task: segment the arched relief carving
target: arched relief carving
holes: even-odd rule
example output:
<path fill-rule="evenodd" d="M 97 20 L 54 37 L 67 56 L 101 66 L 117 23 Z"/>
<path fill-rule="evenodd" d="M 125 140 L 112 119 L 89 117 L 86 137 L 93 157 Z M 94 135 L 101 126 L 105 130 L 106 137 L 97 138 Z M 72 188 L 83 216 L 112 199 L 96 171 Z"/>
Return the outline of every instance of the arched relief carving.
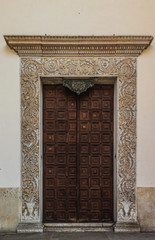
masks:
<path fill-rule="evenodd" d="M 104 77 L 117 76 L 118 86 L 118 134 L 117 139 L 118 143 L 117 154 L 117 221 L 129 222 L 133 222 L 137 220 L 135 191 L 136 185 L 136 102 L 136 58 L 114 57 L 52 57 L 43 58 L 39 57 L 33 58 L 21 58 L 21 81 L 22 129 L 22 213 L 22 221 L 29 222 L 40 221 L 40 183 L 41 179 L 39 174 L 40 170 L 39 153 L 40 155 L 39 145 L 40 147 L 39 130 L 39 76 L 50 77 L 58 77 L 69 76 L 82 77 L 86 76 L 93 77 Z"/>

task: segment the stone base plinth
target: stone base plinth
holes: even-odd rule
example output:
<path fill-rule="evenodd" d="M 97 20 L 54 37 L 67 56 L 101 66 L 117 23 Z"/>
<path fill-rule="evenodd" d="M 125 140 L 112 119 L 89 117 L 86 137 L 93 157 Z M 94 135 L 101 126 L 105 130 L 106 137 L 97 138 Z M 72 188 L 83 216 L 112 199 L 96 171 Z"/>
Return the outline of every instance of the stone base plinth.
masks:
<path fill-rule="evenodd" d="M 140 227 L 138 223 L 136 222 L 127 223 L 125 222 L 117 222 L 114 226 L 114 232 L 140 232 Z"/>
<path fill-rule="evenodd" d="M 20 223 L 17 228 L 17 233 L 30 233 L 43 232 L 43 224 L 41 223 Z"/>

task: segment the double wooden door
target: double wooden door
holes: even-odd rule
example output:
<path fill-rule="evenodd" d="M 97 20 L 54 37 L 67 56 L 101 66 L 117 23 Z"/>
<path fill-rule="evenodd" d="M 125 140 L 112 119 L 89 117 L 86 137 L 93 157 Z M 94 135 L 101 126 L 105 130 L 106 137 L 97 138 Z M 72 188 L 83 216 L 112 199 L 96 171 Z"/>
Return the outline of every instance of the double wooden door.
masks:
<path fill-rule="evenodd" d="M 43 145 L 44 151 L 44 169 L 43 176 L 44 180 L 43 193 L 44 196 L 43 209 L 44 222 L 109 222 L 113 221 L 113 85 L 96 85 L 79 96 L 69 90 L 61 85 L 44 85 L 43 90 L 43 98 L 44 104 L 43 113 L 44 141 Z"/>

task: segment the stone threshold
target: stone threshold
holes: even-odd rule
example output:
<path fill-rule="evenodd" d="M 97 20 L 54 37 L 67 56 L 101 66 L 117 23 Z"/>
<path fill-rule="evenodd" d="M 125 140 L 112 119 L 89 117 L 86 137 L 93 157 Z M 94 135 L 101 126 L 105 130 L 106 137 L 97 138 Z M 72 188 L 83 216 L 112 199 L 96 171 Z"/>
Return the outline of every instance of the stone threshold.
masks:
<path fill-rule="evenodd" d="M 45 223 L 44 226 L 44 231 L 65 232 L 113 232 L 113 223 Z"/>

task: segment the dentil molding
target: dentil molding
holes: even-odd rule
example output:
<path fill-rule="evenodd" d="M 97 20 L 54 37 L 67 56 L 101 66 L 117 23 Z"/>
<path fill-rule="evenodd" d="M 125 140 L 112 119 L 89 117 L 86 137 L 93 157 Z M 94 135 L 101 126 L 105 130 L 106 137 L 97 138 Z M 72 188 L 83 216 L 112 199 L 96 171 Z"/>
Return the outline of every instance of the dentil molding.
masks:
<path fill-rule="evenodd" d="M 133 56 L 135 57 L 139 55 L 152 43 L 153 37 L 151 36 L 91 36 L 44 36 L 8 35 L 4 36 L 4 37 L 8 46 L 16 52 L 20 56 L 44 56 L 42 57 L 51 56 L 110 56 Z"/>

